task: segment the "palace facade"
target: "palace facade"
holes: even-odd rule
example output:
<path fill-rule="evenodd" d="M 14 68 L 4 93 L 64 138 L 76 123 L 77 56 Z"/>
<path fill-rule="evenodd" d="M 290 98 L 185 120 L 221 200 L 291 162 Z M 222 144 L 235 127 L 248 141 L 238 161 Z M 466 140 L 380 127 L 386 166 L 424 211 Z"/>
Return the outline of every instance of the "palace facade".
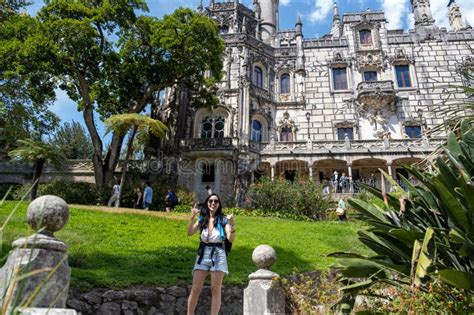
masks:
<path fill-rule="evenodd" d="M 340 14 L 336 1 L 333 7 L 333 22 L 328 34 L 318 38 L 305 38 L 302 22 L 298 17 L 292 30 L 279 30 L 279 0 L 255 0 L 251 9 L 236 1 L 217 2 L 212 0 L 206 8 L 201 5 L 198 10 L 218 23 L 226 49 L 222 56 L 225 74 L 218 87 L 219 107 L 189 110 L 185 136 L 181 141 L 178 169 L 178 183 L 196 192 L 201 199 L 211 190 L 220 194 L 229 203 L 241 203 L 247 187 L 263 176 L 273 179 L 279 177 L 291 180 L 302 177 L 321 182 L 332 177 L 335 171 L 350 177 L 354 185 L 360 181 L 376 179 L 380 185 L 380 168 L 396 179 L 407 175 L 401 166 L 418 162 L 434 151 L 445 139 L 431 130 L 450 119 L 441 111 L 451 104 L 459 103 L 468 96 L 450 86 L 472 84 L 463 74 L 473 69 L 474 31 L 463 19 L 456 1 L 449 1 L 449 13 L 450 29 L 438 28 L 432 16 L 429 0 L 411 0 L 415 23 L 413 30 L 387 29 L 387 21 L 382 11 L 369 11 Z M 75 161 L 63 171 L 45 170 L 44 180 L 66 174 L 74 180 L 93 181 L 91 161 Z M 24 182 L 29 169 L 21 170 L 5 161 L 1 165 L 0 182 Z M 172 88 L 165 91 L 164 106 L 175 96 Z M 156 173 L 163 167 L 155 163 Z"/>
<path fill-rule="evenodd" d="M 407 32 L 400 29 L 387 29 L 387 21 L 382 11 L 369 11 L 340 14 L 336 1 L 333 7 L 333 21 L 330 33 L 319 38 L 304 38 L 304 28 L 299 17 L 294 29 L 281 31 L 278 26 L 279 16 L 278 0 L 255 0 L 252 10 L 237 1 L 227 2 L 211 1 L 207 9 L 200 6 L 197 10 L 218 22 L 225 47 L 223 58 L 225 75 L 217 90 L 221 105 L 211 110 L 204 108 L 191 112 L 185 138 L 181 143 L 182 156 L 179 171 L 179 183 L 203 196 L 211 189 L 227 198 L 237 198 L 246 187 L 261 176 L 286 178 L 292 180 L 298 176 L 308 177 L 319 182 L 331 177 L 334 171 L 351 177 L 354 182 L 365 180 L 382 169 L 395 178 L 406 175 L 400 165 L 416 163 L 431 153 L 444 140 L 430 131 L 438 125 L 445 123 L 449 117 L 438 112 L 449 102 L 467 98 L 465 94 L 450 90 L 449 85 L 470 84 L 461 73 L 473 66 L 474 31 L 462 18 L 459 6 L 452 0 L 449 5 L 449 18 L 451 29 L 439 28 L 432 16 L 429 0 L 411 0 L 416 26 Z M 173 91 L 167 91 L 168 98 Z"/>

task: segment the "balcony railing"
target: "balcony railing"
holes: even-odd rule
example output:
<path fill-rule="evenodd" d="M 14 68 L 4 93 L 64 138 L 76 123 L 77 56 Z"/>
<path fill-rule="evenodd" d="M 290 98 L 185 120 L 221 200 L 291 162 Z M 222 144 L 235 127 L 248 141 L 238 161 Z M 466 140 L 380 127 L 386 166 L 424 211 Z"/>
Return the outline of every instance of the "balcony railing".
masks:
<path fill-rule="evenodd" d="M 422 139 L 368 140 L 334 141 L 307 141 L 285 142 L 266 142 L 254 146 L 254 149 L 259 148 L 260 152 L 269 154 L 272 153 L 282 154 L 299 153 L 356 153 L 389 151 L 394 152 L 405 151 L 419 151 L 423 152 L 432 150 L 444 143 L 445 139 L 441 138 L 422 138 Z"/>
<path fill-rule="evenodd" d="M 357 89 L 357 99 L 359 103 L 377 110 L 378 109 L 384 108 L 389 104 L 393 104 L 396 96 L 396 92 L 395 90 L 393 81 L 389 80 L 390 81 L 365 81 L 358 84 Z"/>
<path fill-rule="evenodd" d="M 198 151 L 211 150 L 209 149 L 216 150 L 230 150 L 237 149 L 239 144 L 239 138 L 219 138 L 201 139 L 195 138 L 197 139 L 187 139 L 181 140 L 180 146 L 183 150 L 192 151 Z"/>

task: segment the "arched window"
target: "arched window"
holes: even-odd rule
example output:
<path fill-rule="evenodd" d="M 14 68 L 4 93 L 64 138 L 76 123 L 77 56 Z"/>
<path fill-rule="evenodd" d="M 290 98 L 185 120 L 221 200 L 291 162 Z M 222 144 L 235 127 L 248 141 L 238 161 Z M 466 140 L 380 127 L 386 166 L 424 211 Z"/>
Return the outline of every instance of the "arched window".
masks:
<path fill-rule="evenodd" d="M 290 92 L 290 76 L 287 74 L 282 74 L 280 80 L 280 93 L 283 94 L 289 94 Z"/>
<path fill-rule="evenodd" d="M 284 127 L 281 129 L 280 136 L 280 141 L 282 142 L 286 142 L 293 141 L 293 137 L 292 128 L 290 127 Z"/>
<path fill-rule="evenodd" d="M 252 141 L 257 142 L 261 142 L 262 140 L 262 125 L 259 121 L 255 120 L 252 121 L 251 142 Z"/>
<path fill-rule="evenodd" d="M 209 117 L 210 116 L 206 117 L 202 120 L 201 135 L 202 140 L 203 139 L 218 138 L 223 138 L 225 134 L 224 129 L 225 131 L 225 120 L 223 117 L 219 116 L 215 118 Z"/>
<path fill-rule="evenodd" d="M 372 45 L 372 40 L 371 31 L 369 30 L 363 30 L 359 31 L 360 40 L 360 44 L 363 46 L 368 46 Z"/>
<path fill-rule="evenodd" d="M 202 122 L 201 137 L 201 138 L 206 139 L 212 138 L 212 118 L 210 117 L 205 117 Z"/>
<path fill-rule="evenodd" d="M 216 117 L 214 123 L 214 134 L 213 138 L 223 138 L 224 136 L 224 132 L 225 120 L 223 117 L 219 116 L 220 117 Z"/>
<path fill-rule="evenodd" d="M 254 69 L 254 73 L 253 84 L 258 87 L 261 88 L 263 88 L 263 72 L 261 68 L 257 66 L 255 66 Z"/>

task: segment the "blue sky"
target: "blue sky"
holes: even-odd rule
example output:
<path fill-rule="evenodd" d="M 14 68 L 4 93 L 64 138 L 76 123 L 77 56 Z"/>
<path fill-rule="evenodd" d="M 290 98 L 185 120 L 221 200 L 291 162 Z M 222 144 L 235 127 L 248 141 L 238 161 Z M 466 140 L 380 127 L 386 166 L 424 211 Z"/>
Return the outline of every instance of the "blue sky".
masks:
<path fill-rule="evenodd" d="M 302 16 L 303 26 L 303 33 L 306 38 L 316 38 L 329 33 L 331 26 L 333 0 L 280 0 L 280 29 L 293 29 L 298 15 Z M 411 12 L 410 0 L 338 0 L 339 11 L 341 15 L 347 12 L 353 12 L 371 10 L 384 10 L 389 23 L 387 27 L 391 29 L 402 28 L 406 30 L 413 27 L 413 20 Z M 201 0 L 148 0 L 149 10 L 148 15 L 160 17 L 165 14 L 173 12 L 177 7 L 187 7 L 196 8 Z M 61 118 L 62 122 L 69 122 L 73 120 L 83 123 L 82 115 L 76 109 L 76 105 L 70 101 L 65 93 L 58 91 L 57 100 L 51 109 Z M 449 0 L 431 0 L 431 9 L 438 25 L 449 29 L 446 6 Z M 456 0 L 465 19 L 474 27 L 474 0 Z M 34 4 L 26 10 L 31 14 L 35 14 L 43 4 L 43 1 L 36 0 Z M 252 7 L 252 0 L 241 0 L 241 2 L 249 7 Z M 100 133 L 103 134 L 104 130 L 100 122 L 98 122 Z M 206 7 L 210 0 L 203 0 Z M 225 2 L 225 0 L 216 0 L 216 2 Z"/>

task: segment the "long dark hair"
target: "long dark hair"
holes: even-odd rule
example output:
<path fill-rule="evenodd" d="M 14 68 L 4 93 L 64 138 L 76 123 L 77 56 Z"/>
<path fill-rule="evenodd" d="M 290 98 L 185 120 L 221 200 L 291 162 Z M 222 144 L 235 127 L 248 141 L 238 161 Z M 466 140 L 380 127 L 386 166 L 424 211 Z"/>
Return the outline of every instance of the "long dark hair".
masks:
<path fill-rule="evenodd" d="M 222 203 L 220 198 L 217 194 L 213 193 L 208 196 L 203 203 L 200 208 L 201 210 L 201 215 L 203 218 L 201 222 L 200 223 L 200 229 L 202 230 L 208 227 L 208 225 L 210 217 L 210 210 L 208 206 L 208 202 L 211 197 L 216 196 L 219 201 L 219 205 L 216 211 L 215 216 L 216 218 L 221 217 L 218 219 L 222 220 L 223 215 L 222 210 Z M 214 220 L 214 226 L 216 226 L 218 220 Z"/>

